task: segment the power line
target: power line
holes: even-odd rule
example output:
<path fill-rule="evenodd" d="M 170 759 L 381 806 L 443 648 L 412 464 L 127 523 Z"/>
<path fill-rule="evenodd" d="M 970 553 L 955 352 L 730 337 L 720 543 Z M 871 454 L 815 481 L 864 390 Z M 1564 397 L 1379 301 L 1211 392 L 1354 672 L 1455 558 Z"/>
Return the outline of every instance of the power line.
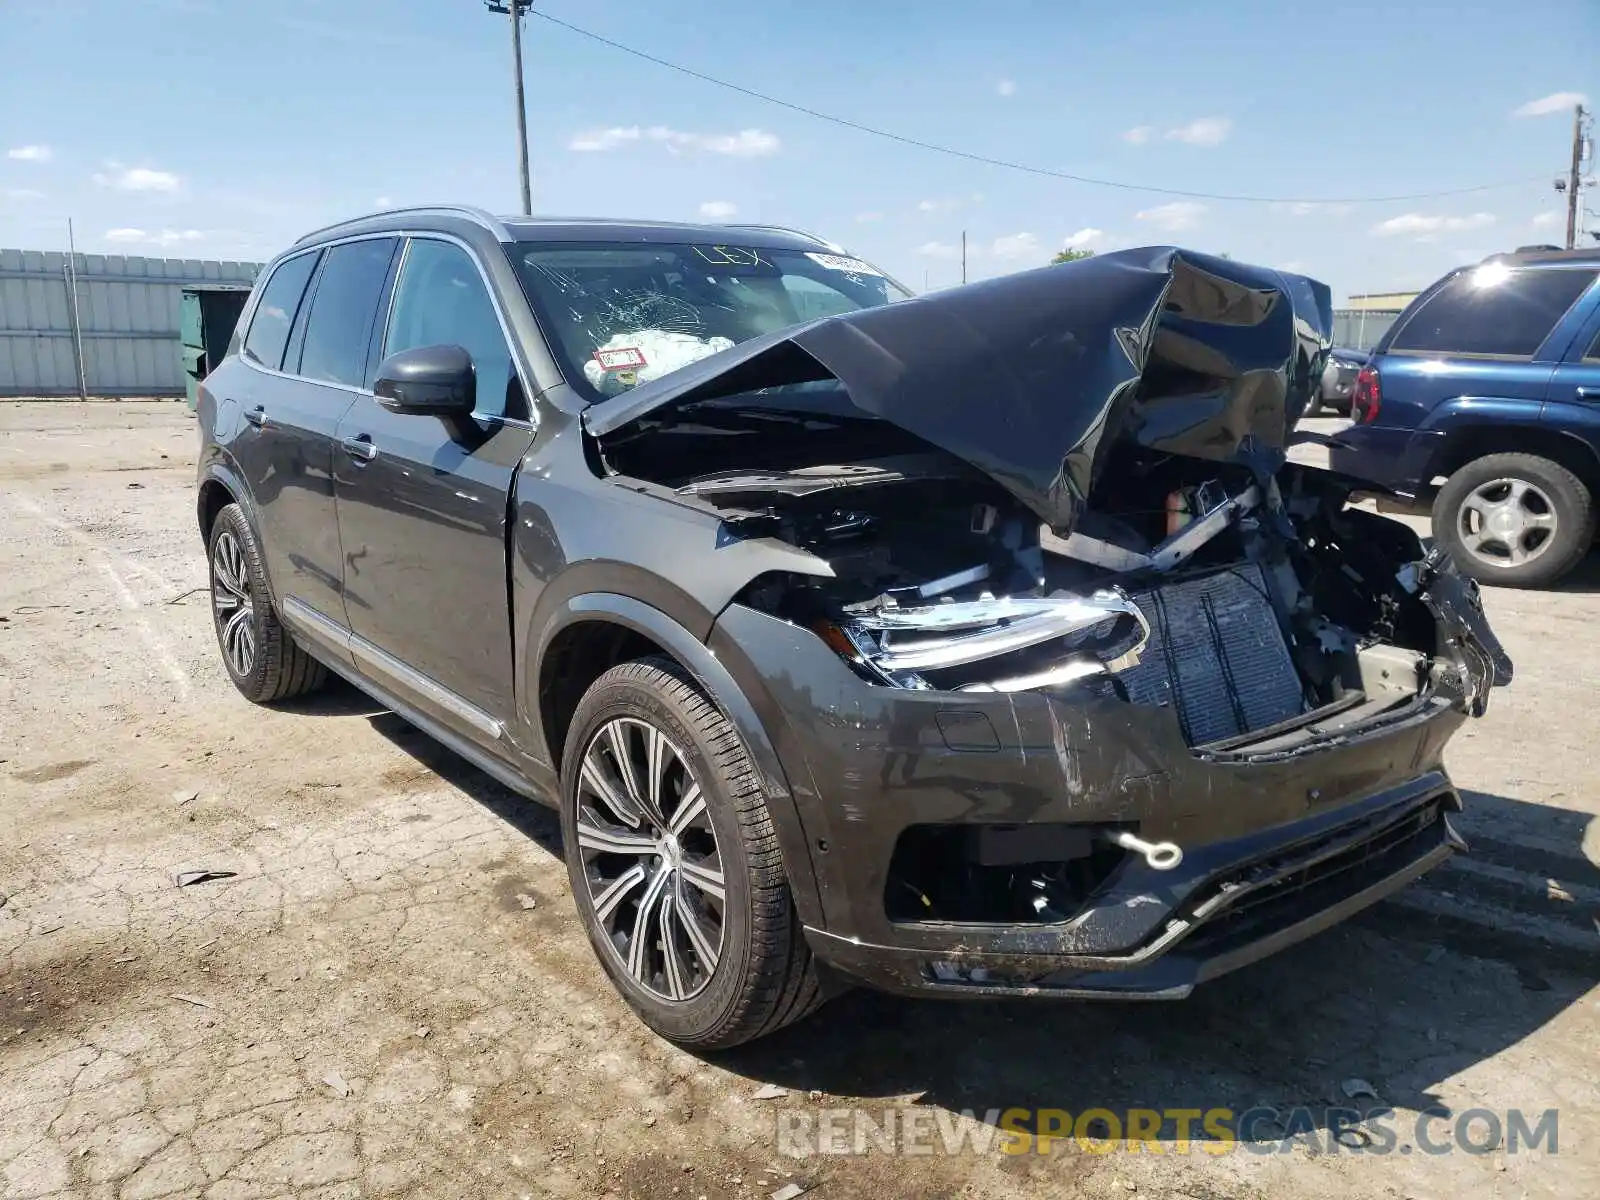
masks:
<path fill-rule="evenodd" d="M 1544 180 L 1524 179 L 1462 188 L 1384 196 L 1325 198 L 1203 192 L 1139 184 L 1080 175 L 981 154 L 907 136 L 784 100 L 661 58 L 540 11 L 529 9 L 528 14 L 602 45 L 696 79 L 822 121 L 917 148 L 986 165 L 1059 180 L 1126 191 L 1214 201 L 1289 204 L 1371 204 L 1441 198 L 1486 192 Z"/>

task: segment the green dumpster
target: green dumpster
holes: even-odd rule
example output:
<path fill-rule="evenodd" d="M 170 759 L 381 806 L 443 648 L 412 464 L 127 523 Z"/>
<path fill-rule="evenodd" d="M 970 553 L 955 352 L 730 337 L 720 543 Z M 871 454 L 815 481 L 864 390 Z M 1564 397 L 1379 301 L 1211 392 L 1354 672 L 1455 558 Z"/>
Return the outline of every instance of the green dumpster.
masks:
<path fill-rule="evenodd" d="M 197 385 L 224 356 L 250 290 L 247 284 L 218 284 L 214 285 L 191 285 L 183 289 L 181 305 L 181 350 L 188 406 L 192 409 L 197 405 Z"/>

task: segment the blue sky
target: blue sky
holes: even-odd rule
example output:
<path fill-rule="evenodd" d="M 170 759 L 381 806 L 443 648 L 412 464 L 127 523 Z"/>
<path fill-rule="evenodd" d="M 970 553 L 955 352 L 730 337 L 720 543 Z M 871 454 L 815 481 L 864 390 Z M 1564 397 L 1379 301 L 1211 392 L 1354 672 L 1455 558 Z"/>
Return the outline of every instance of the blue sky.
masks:
<path fill-rule="evenodd" d="M 971 163 L 838 127 L 670 72 L 530 17 L 525 48 L 535 212 L 786 223 L 814 230 L 881 264 L 916 289 L 955 282 L 961 231 L 966 230 L 971 278 L 1043 263 L 1058 247 L 1178 243 L 1315 275 L 1337 294 L 1425 284 L 1455 264 L 1529 241 L 1560 241 L 1562 202 L 1549 183 L 1568 158 L 1572 93 L 1600 100 L 1600 0 L 1416 0 L 1313 5 L 1235 0 L 1195 3 L 1013 0 L 767 5 L 731 0 L 538 0 L 541 10 L 659 56 L 832 114 L 985 155 L 1148 187 L 1335 200 L 1521 182 L 1473 194 L 1375 204 L 1278 204 L 1199 200 L 1077 184 Z M 309 228 L 383 204 L 459 200 L 506 212 L 517 207 L 508 23 L 473 0 L 0 0 L 0 247 L 65 248 L 65 218 L 73 217 L 80 249 L 193 257 L 266 258 Z"/>

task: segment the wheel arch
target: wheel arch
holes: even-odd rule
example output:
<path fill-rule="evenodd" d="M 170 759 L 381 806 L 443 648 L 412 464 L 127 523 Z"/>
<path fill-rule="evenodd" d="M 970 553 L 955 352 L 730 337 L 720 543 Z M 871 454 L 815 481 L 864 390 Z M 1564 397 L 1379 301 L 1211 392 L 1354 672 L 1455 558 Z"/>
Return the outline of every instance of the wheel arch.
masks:
<path fill-rule="evenodd" d="M 1511 453 L 1529 454 L 1549 459 L 1573 472 L 1595 497 L 1600 498 L 1600 457 L 1593 446 L 1579 436 L 1550 427 L 1533 424 L 1483 424 L 1470 426 L 1450 432 L 1434 457 L 1426 484 L 1441 476 L 1448 477 L 1472 461 L 1492 454 Z"/>
<path fill-rule="evenodd" d="M 257 511 L 248 489 L 237 472 L 224 459 L 210 462 L 204 469 L 199 484 L 196 501 L 196 518 L 203 545 L 209 547 L 210 535 L 218 515 L 230 502 L 238 505 L 258 542 L 262 541 L 262 531 Z M 268 595 L 276 605 L 276 591 L 265 561 L 260 565 L 265 579 Z"/>
<path fill-rule="evenodd" d="M 564 600 L 543 626 L 532 651 L 527 697 L 534 733 L 543 739 L 548 760 L 559 775 L 568 727 L 581 697 L 602 673 L 618 663 L 655 654 L 670 658 L 693 677 L 737 730 L 758 775 L 783 856 L 784 868 L 800 919 L 809 926 L 821 922 L 821 906 L 806 836 L 785 770 L 753 704 L 727 669 L 698 637 L 668 614 L 632 597 L 613 593 L 595 592 L 572 596 Z"/>

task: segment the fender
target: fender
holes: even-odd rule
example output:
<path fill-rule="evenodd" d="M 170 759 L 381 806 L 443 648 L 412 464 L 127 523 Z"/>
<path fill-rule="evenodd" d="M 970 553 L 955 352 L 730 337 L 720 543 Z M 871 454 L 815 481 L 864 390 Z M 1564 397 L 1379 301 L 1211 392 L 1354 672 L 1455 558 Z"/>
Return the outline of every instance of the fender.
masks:
<path fill-rule="evenodd" d="M 255 500 L 232 461 L 220 447 L 212 447 L 213 457 L 201 464 L 195 507 L 197 526 L 203 530 L 204 512 L 204 485 L 208 482 L 220 483 L 240 506 L 258 541 L 262 538 Z M 264 558 L 260 566 L 266 581 L 268 596 L 276 609 L 277 598 Z"/>
<path fill-rule="evenodd" d="M 787 777 L 772 742 L 748 697 L 707 645 L 671 616 L 637 599 L 613 593 L 593 592 L 569 597 L 549 615 L 528 658 L 530 707 L 537 707 L 537 672 L 552 641 L 564 629 L 580 621 L 599 619 L 627 627 L 656 642 L 688 670 L 740 734 L 763 789 L 800 919 L 807 926 L 818 927 L 822 921 L 822 910 L 807 839 Z M 536 710 L 532 715 L 535 731 L 543 728 Z"/>
<path fill-rule="evenodd" d="M 1435 475 L 1447 473 L 1440 469 L 1462 442 L 1490 431 L 1514 441 L 1517 434 L 1527 434 L 1546 441 L 1560 441 L 1583 459 L 1600 460 L 1600 452 L 1577 423 L 1587 416 L 1593 422 L 1593 414 L 1569 412 L 1574 407 L 1543 402 L 1457 398 L 1440 405 L 1417 433 L 1433 435 L 1414 439 L 1412 447 L 1426 446 L 1428 453 L 1416 463 L 1417 468 L 1429 472 L 1423 479 L 1425 483 Z M 1519 449 L 1517 445 L 1508 444 L 1505 449 Z"/>

